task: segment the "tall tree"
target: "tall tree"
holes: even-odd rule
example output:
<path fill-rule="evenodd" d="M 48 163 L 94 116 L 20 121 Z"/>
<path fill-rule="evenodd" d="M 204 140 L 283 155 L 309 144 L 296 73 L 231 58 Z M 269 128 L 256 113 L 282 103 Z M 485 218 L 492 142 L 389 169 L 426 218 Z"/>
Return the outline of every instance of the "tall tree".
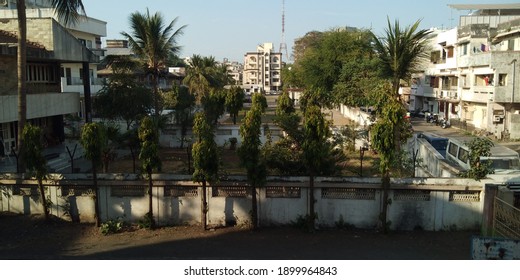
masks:
<path fill-rule="evenodd" d="M 217 62 L 213 56 L 205 57 L 198 55 L 193 55 L 191 58 L 186 71 L 186 76 L 183 80 L 184 85 L 188 86 L 190 90 L 196 97 L 197 104 L 200 104 L 210 93 L 211 88 L 221 89 L 224 85 L 220 80 L 222 76 L 218 69 Z"/>
<path fill-rule="evenodd" d="M 380 66 L 384 75 L 390 79 L 392 84 L 392 92 L 397 98 L 401 80 L 409 78 L 411 74 L 427 57 L 427 41 L 428 37 L 432 31 L 428 30 L 419 30 L 420 19 L 413 24 L 402 29 L 397 19 L 392 27 L 389 17 L 387 20 L 388 26 L 383 37 L 379 37 L 372 33 L 375 50 L 381 62 Z"/>
<path fill-rule="evenodd" d="M 148 174 L 148 194 L 149 210 L 146 216 L 146 221 L 149 225 L 151 229 L 155 229 L 155 220 L 153 214 L 153 200 L 152 187 L 153 189 L 152 172 L 155 170 L 161 170 L 161 161 L 159 155 L 159 137 L 158 126 L 151 117 L 147 116 L 142 119 L 138 132 L 139 138 L 141 142 L 141 151 L 139 155 L 140 161 L 141 159 L 142 169 Z"/>
<path fill-rule="evenodd" d="M 176 124 L 181 126 L 181 141 L 180 148 L 184 148 L 184 143 L 187 142 L 186 136 L 188 127 L 192 125 L 193 121 L 193 108 L 195 105 L 195 97 L 190 91 L 188 87 L 184 86 L 174 86 L 172 91 L 165 93 L 165 103 L 167 107 L 173 109 L 175 112 L 175 116 Z"/>
<path fill-rule="evenodd" d="M 244 100 L 245 96 L 245 94 L 242 88 L 237 86 L 232 86 L 230 90 L 227 91 L 227 93 L 225 103 L 226 109 L 230 114 L 231 115 L 233 120 L 233 124 L 236 124 L 238 114 L 243 107 Z"/>
<path fill-rule="evenodd" d="M 49 212 L 46 195 L 45 194 L 45 189 L 43 185 L 43 181 L 47 174 L 46 160 L 43 155 L 42 134 L 42 129 L 27 123 L 22 134 L 24 145 L 21 156 L 26 164 L 27 170 L 32 173 L 33 173 L 38 183 L 39 192 L 45 218 L 46 221 L 49 221 Z"/>
<path fill-rule="evenodd" d="M 302 146 L 303 154 L 303 159 L 309 178 L 309 202 L 308 225 L 310 231 L 314 230 L 314 225 L 316 218 L 315 209 L 314 186 L 314 180 L 316 175 L 320 174 L 327 164 L 323 159 L 328 158 L 332 150 L 328 141 L 331 135 L 328 123 L 324 117 L 320 107 L 316 105 L 312 105 L 305 109 L 304 122 L 304 128 L 303 130 L 304 138 Z"/>
<path fill-rule="evenodd" d="M 212 183 L 218 181 L 219 160 L 217 143 L 214 140 L 214 133 L 206 118 L 206 115 L 202 112 L 198 112 L 195 117 L 193 131 L 198 141 L 193 145 L 192 152 L 194 171 L 192 176 L 194 181 L 197 182 L 202 183 L 201 208 L 201 223 L 205 231 L 207 228 L 207 213 L 208 211 L 206 182 Z"/>
<path fill-rule="evenodd" d="M 382 182 L 383 194 L 382 209 L 380 217 L 382 225 L 382 229 L 385 234 L 388 230 L 387 213 L 389 204 L 388 195 L 390 184 L 391 171 L 401 168 L 400 156 L 401 146 L 412 134 L 411 126 L 405 118 L 406 114 L 406 110 L 401 102 L 395 98 L 393 94 L 392 85 L 388 83 L 384 83 L 378 88 L 381 93 L 379 104 L 376 108 L 377 116 L 376 122 L 373 125 L 370 133 L 372 146 L 380 156 L 380 171 L 382 174 Z"/>
<path fill-rule="evenodd" d="M 246 167 L 248 180 L 251 187 L 252 201 L 252 219 L 253 229 L 258 228 L 258 216 L 257 197 L 256 192 L 257 188 L 263 186 L 265 183 L 267 175 L 265 160 L 261 151 L 261 143 L 260 139 L 262 122 L 261 119 L 262 111 L 259 103 L 253 103 L 251 108 L 247 113 L 240 127 L 240 134 L 242 138 L 242 143 L 238 151 L 242 166 Z"/>
<path fill-rule="evenodd" d="M 380 152 L 382 157 L 380 165 L 382 175 L 383 197 L 381 219 L 384 234 L 388 229 L 387 222 L 388 194 L 390 183 L 390 166 L 401 166 L 398 155 L 400 154 L 402 141 L 411 135 L 409 134 L 402 135 L 407 128 L 409 123 L 404 119 L 406 112 L 402 104 L 399 100 L 399 88 L 402 79 L 407 79 L 410 75 L 426 56 L 427 40 L 431 31 L 425 30 L 419 30 L 420 19 L 412 25 L 402 29 L 397 19 L 392 27 L 388 18 L 388 27 L 385 31 L 385 35 L 381 38 L 372 33 L 372 37 L 374 44 L 374 49 L 380 61 L 383 77 L 389 79 L 391 84 L 391 89 L 386 88 L 381 90 L 381 99 L 385 99 L 382 106 L 378 106 L 378 119 L 372 130 L 372 142 L 375 149 Z"/>
<path fill-rule="evenodd" d="M 26 0 L 17 0 L 16 4 L 18 20 L 18 36 L 17 59 L 18 97 L 18 137 L 17 145 L 19 155 L 23 146 L 23 139 L 22 135 L 27 117 L 27 97 L 26 80 L 27 48 L 27 28 L 26 5 Z M 85 14 L 85 10 L 81 0 L 51 0 L 50 3 L 59 19 L 63 20 L 65 24 L 76 24 L 80 15 Z M 21 173 L 25 168 L 25 163 L 23 161 L 19 164 Z"/>
<path fill-rule="evenodd" d="M 93 198 L 94 202 L 95 215 L 96 219 L 96 226 L 101 226 L 101 220 L 99 210 L 99 205 L 98 201 L 99 193 L 97 178 L 97 169 L 102 163 L 102 159 L 103 151 L 107 142 L 107 135 L 105 127 L 100 123 L 86 123 L 83 127 L 81 132 L 80 141 L 85 151 L 85 157 L 90 160 L 91 160 L 92 164 L 93 184 L 94 194 Z"/>
<path fill-rule="evenodd" d="M 186 24 L 175 30 L 175 26 L 177 22 L 178 18 L 176 18 L 167 25 L 165 25 L 165 21 L 161 13 L 157 12 L 152 16 L 147 8 L 146 13 L 142 14 L 138 12 L 132 13 L 129 18 L 131 29 L 131 33 L 124 32 L 120 33 L 128 40 L 130 48 L 143 61 L 146 72 L 150 75 L 152 84 L 155 114 L 159 116 L 160 108 L 160 98 L 158 85 L 158 81 L 162 70 L 167 67 L 166 62 L 172 54 L 178 54 L 180 47 L 177 43 L 178 37 L 183 34 Z"/>
<path fill-rule="evenodd" d="M 208 121 L 211 126 L 216 126 L 218 123 L 218 119 L 224 114 L 225 110 L 225 106 L 227 91 L 226 89 L 218 89 L 212 88 L 209 93 L 209 94 L 203 97 L 202 102 L 204 112 Z"/>
<path fill-rule="evenodd" d="M 127 130 L 131 128 L 131 126 L 150 112 L 153 107 L 154 100 L 153 99 L 149 89 L 140 84 L 134 79 L 132 75 L 126 74 L 115 74 L 110 80 L 98 93 L 94 103 L 94 107 L 99 117 L 110 120 L 124 120 L 127 126 Z"/>

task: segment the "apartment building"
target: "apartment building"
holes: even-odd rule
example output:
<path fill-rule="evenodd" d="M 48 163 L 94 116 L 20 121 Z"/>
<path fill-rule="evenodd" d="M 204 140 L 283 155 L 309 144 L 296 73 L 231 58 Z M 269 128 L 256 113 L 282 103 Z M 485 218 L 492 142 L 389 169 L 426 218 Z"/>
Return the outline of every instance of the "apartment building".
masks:
<path fill-rule="evenodd" d="M 100 38 L 106 34 L 106 23 L 92 18 L 82 17 L 76 26 L 66 26 L 58 21 L 54 12 L 46 0 L 27 0 L 27 39 L 28 43 L 27 60 L 27 121 L 42 127 L 45 133 L 46 144 L 50 145 L 61 142 L 64 137 L 63 119 L 66 114 L 80 114 L 84 117 L 84 93 L 94 93 L 101 88 L 101 83 L 96 78 L 96 66 L 99 62 L 99 57 L 103 52 Z M 16 143 L 17 131 L 17 81 L 16 64 L 18 23 L 15 0 L 3 1 L 0 8 L 0 137 L 5 151 L 9 151 Z M 82 72 L 87 66 L 89 70 L 88 83 L 84 82 Z"/>
<path fill-rule="evenodd" d="M 281 78 L 282 60 L 282 53 L 274 51 L 273 44 L 271 43 L 266 43 L 257 46 L 256 52 L 249 52 L 244 55 L 243 82 L 243 88 L 247 94 L 258 92 L 272 93 L 281 91 L 282 82 Z"/>
<path fill-rule="evenodd" d="M 452 123 L 471 130 L 476 129 L 485 131 L 499 139 L 508 138 L 516 139 L 520 138 L 520 97 L 518 97 L 517 61 L 520 61 L 520 4 L 500 4 L 482 5 L 449 5 L 454 9 L 475 11 L 468 15 L 460 17 L 458 28 L 437 32 L 432 40 L 432 47 L 430 63 L 423 72 L 415 74 L 412 78 L 412 84 L 410 110 L 420 110 L 437 113 L 442 117 L 449 119 Z"/>

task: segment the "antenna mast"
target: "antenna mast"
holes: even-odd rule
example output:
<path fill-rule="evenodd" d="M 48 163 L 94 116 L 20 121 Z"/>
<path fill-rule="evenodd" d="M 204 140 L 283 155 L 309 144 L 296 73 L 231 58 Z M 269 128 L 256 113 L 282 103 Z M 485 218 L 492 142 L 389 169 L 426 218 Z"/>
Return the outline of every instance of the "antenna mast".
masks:
<path fill-rule="evenodd" d="M 282 0 L 282 30 L 281 41 L 279 51 L 282 55 L 283 56 L 285 52 L 286 63 L 289 59 L 287 48 L 287 45 L 285 41 L 285 0 Z"/>

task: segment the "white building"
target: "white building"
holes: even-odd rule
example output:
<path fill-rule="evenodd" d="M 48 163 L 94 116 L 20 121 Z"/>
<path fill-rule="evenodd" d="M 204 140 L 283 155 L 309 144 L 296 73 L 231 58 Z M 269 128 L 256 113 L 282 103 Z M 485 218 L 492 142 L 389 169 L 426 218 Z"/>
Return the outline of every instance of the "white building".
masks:
<path fill-rule="evenodd" d="M 281 79 L 282 59 L 282 53 L 274 51 L 273 44 L 271 43 L 265 43 L 262 45 L 257 45 L 257 52 L 249 52 L 244 55 L 243 86 L 245 92 L 249 94 L 257 92 L 264 92 L 266 93 L 277 92 L 281 90 L 282 83 Z"/>
<path fill-rule="evenodd" d="M 411 110 L 424 110 L 434 113 L 439 113 L 442 117 L 449 118 L 454 125 L 459 125 L 464 128 L 484 130 L 499 139 L 508 138 L 516 139 L 520 138 L 520 97 L 518 97 L 517 61 L 520 61 L 520 4 L 493 4 L 489 5 L 449 5 L 456 9 L 477 11 L 465 16 L 461 16 L 457 28 L 436 34 L 431 55 L 430 63 L 423 73 L 417 73 L 413 78 Z"/>

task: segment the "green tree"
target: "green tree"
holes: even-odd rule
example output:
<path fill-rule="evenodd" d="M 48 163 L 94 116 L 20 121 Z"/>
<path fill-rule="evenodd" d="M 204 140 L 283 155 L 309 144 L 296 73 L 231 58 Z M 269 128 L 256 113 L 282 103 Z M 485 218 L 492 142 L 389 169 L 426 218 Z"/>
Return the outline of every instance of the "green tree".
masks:
<path fill-rule="evenodd" d="M 385 36 L 379 37 L 372 33 L 372 37 L 375 50 L 381 62 L 379 65 L 381 68 L 384 76 L 390 78 L 392 85 L 392 93 L 397 99 L 399 95 L 398 91 L 402 80 L 408 80 L 412 72 L 416 70 L 419 65 L 427 58 L 427 41 L 429 36 L 432 31 L 428 30 L 419 30 L 420 20 L 409 26 L 402 29 L 397 19 L 392 27 L 389 19 L 387 18 L 388 26 L 385 30 Z"/>
<path fill-rule="evenodd" d="M 467 143 L 469 150 L 469 159 L 470 169 L 461 173 L 459 176 L 467 178 L 471 178 L 479 181 L 485 178 L 489 174 L 493 174 L 492 161 L 490 160 L 483 161 L 480 157 L 487 157 L 491 156 L 491 148 L 495 145 L 489 138 L 484 138 L 476 137 Z"/>
<path fill-rule="evenodd" d="M 193 131 L 197 139 L 192 148 L 192 153 L 194 169 L 193 178 L 194 182 L 202 183 L 201 210 L 201 223 L 204 229 L 207 230 L 207 218 L 208 206 L 206 198 L 207 194 L 206 185 L 208 181 L 211 184 L 218 180 L 219 162 L 218 148 L 214 138 L 214 133 L 206 118 L 206 115 L 202 112 L 198 112 L 195 117 Z"/>
<path fill-rule="evenodd" d="M 195 96 L 190 92 L 188 87 L 184 86 L 175 86 L 172 91 L 167 94 L 165 99 L 166 101 L 167 107 L 173 109 L 175 116 L 176 124 L 181 126 L 181 143 L 180 148 L 184 148 L 184 143 L 187 142 L 186 136 L 188 128 L 192 125 L 193 121 L 193 108 L 195 104 Z"/>
<path fill-rule="evenodd" d="M 315 105 L 311 105 L 306 109 L 304 117 L 304 126 L 303 130 L 304 138 L 302 145 L 303 155 L 303 161 L 307 172 L 309 176 L 309 202 L 308 225 L 310 231 L 314 230 L 314 225 L 316 217 L 315 209 L 314 186 L 314 182 L 315 176 L 323 172 L 329 162 L 323 160 L 329 158 L 332 150 L 328 141 L 331 135 L 328 122 L 325 119 L 319 106 Z"/>
<path fill-rule="evenodd" d="M 16 4 L 18 19 L 18 29 L 17 64 L 17 74 L 18 82 L 17 86 L 18 92 L 18 134 L 17 145 L 19 155 L 24 151 L 20 151 L 24 145 L 22 134 L 26 123 L 27 115 L 27 100 L 26 96 L 27 92 L 26 86 L 27 66 L 27 28 L 26 5 L 26 0 L 17 0 Z M 52 0 L 50 3 L 59 19 L 63 20 L 67 24 L 76 24 L 80 15 L 85 13 L 85 10 L 81 0 Z M 25 164 L 22 160 L 19 164 L 21 171 L 25 170 Z"/>
<path fill-rule="evenodd" d="M 385 234 L 388 230 L 387 214 L 389 202 L 388 195 L 390 184 L 391 171 L 402 167 L 400 160 L 401 145 L 412 135 L 410 123 L 406 119 L 406 110 L 403 104 L 393 96 L 392 86 L 388 83 L 380 85 L 381 98 L 381 102 L 377 109 L 377 120 L 373 125 L 371 131 L 371 139 L 372 147 L 377 151 L 380 156 L 380 171 L 382 174 L 383 200 L 383 205 L 380 217 L 382 224 L 382 229 Z"/>
<path fill-rule="evenodd" d="M 85 157 L 90 160 L 91 160 L 92 164 L 93 184 L 94 194 L 93 198 L 94 202 L 95 215 L 96 219 L 96 225 L 98 228 L 101 224 L 101 221 L 99 213 L 99 207 L 98 200 L 99 192 L 97 178 L 97 170 L 98 166 L 102 164 L 102 153 L 105 148 L 107 135 L 106 130 L 103 124 L 97 123 L 86 123 L 83 127 L 81 132 L 80 141 L 85 151 Z"/>
<path fill-rule="evenodd" d="M 152 16 L 147 8 L 146 13 L 142 14 L 138 12 L 132 13 L 129 18 L 131 29 L 131 33 L 124 32 L 120 33 L 128 40 L 130 48 L 144 63 L 146 72 L 150 75 L 151 79 L 154 103 L 155 116 L 160 114 L 160 97 L 158 83 L 161 71 L 167 67 L 166 62 L 172 54 L 178 54 L 180 47 L 177 43 L 179 36 L 183 34 L 186 24 L 175 30 L 175 26 L 179 18 L 176 18 L 166 25 L 164 18 L 161 13 L 157 12 Z"/>
<path fill-rule="evenodd" d="M 227 93 L 225 103 L 226 109 L 230 114 L 231 115 L 233 120 L 233 124 L 236 124 L 238 114 L 243 107 L 244 100 L 245 96 L 245 94 L 242 88 L 237 86 L 232 86 L 230 90 L 227 91 Z"/>
<path fill-rule="evenodd" d="M 115 74 L 110 80 L 98 93 L 95 100 L 94 105 L 95 110 L 100 117 L 110 120 L 124 120 L 127 126 L 127 130 L 131 128 L 131 126 L 150 112 L 153 107 L 153 100 L 149 89 L 148 89 L 136 81 L 131 74 Z"/>
<path fill-rule="evenodd" d="M 22 134 L 24 146 L 22 149 L 23 152 L 21 156 L 26 164 L 27 171 L 33 173 L 38 183 L 38 187 L 44 215 L 45 215 L 45 221 L 49 221 L 49 212 L 47 200 L 45 193 L 45 188 L 43 185 L 43 181 L 47 175 L 46 159 L 43 155 L 42 134 L 41 128 L 26 123 Z"/>
<path fill-rule="evenodd" d="M 261 117 L 262 113 L 261 108 L 258 103 L 253 103 L 252 108 L 247 113 L 240 127 L 240 134 L 242 139 L 242 143 L 238 151 L 242 166 L 246 167 L 248 181 L 251 187 L 252 201 L 252 219 L 253 229 L 258 228 L 258 211 L 256 189 L 263 186 L 266 180 L 267 174 L 266 166 L 261 149 L 261 143 L 260 139 L 262 122 Z"/>
<path fill-rule="evenodd" d="M 226 100 L 227 90 L 223 89 L 216 89 L 212 88 L 209 94 L 203 97 L 202 102 L 203 108 L 206 115 L 208 121 L 211 126 L 214 126 L 218 124 L 218 119 L 224 114 L 225 110 L 225 104 Z"/>
<path fill-rule="evenodd" d="M 161 166 L 162 164 L 159 155 L 159 137 L 158 126 L 152 117 L 147 116 L 142 119 L 138 132 L 139 138 L 141 145 L 141 150 L 138 158 L 141 160 L 142 169 L 148 174 L 148 196 L 149 210 L 145 217 L 146 221 L 149 225 L 151 229 L 155 229 L 155 220 L 153 214 L 153 207 L 152 203 L 153 199 L 152 188 L 153 190 L 152 172 L 155 170 L 161 170 Z"/>
<path fill-rule="evenodd" d="M 280 116 L 288 114 L 291 114 L 295 112 L 294 104 L 293 100 L 289 97 L 289 94 L 285 91 L 284 91 L 277 100 L 277 107 L 275 112 L 276 116 Z"/>
<path fill-rule="evenodd" d="M 267 100 L 264 94 L 253 94 L 252 99 L 252 104 L 258 104 L 259 107 L 262 113 L 264 113 L 268 107 Z"/>
<path fill-rule="evenodd" d="M 196 97 L 197 104 L 200 104 L 204 98 L 208 97 L 210 88 L 216 88 L 218 84 L 217 81 L 219 75 L 217 69 L 217 63 L 214 57 L 203 57 L 199 55 L 193 55 L 190 60 L 190 61 L 186 70 L 186 75 L 183 80 L 183 84 L 187 86 L 190 90 Z"/>

